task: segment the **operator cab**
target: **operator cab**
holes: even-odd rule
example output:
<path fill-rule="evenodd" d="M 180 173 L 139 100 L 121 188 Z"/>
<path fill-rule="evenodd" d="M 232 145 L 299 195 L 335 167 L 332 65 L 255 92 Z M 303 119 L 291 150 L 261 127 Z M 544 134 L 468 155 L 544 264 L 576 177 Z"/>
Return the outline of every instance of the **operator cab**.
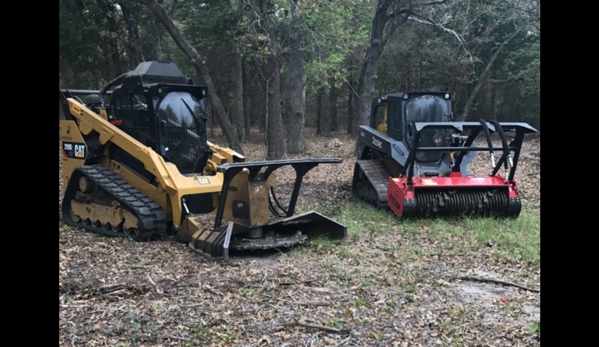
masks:
<path fill-rule="evenodd" d="M 371 119 L 371 127 L 384 134 L 396 140 L 404 142 L 409 150 L 412 147 L 415 133 L 414 122 L 447 122 L 452 120 L 452 112 L 450 94 L 435 92 L 417 93 L 394 93 L 373 100 Z M 452 139 L 451 131 L 443 129 L 427 129 L 422 132 L 419 142 L 419 147 L 446 147 L 451 145 Z M 437 162 L 442 159 L 444 152 L 417 152 L 416 159 L 420 162 Z"/>
<path fill-rule="evenodd" d="M 192 81 L 184 76 L 174 63 L 167 61 L 154 61 L 142 63 L 133 71 L 123 75 L 111 83 L 116 84 L 111 96 L 110 105 L 111 115 L 119 128 L 143 144 L 158 153 L 168 162 L 174 163 L 182 174 L 203 173 L 209 154 L 206 131 L 207 114 L 204 105 L 204 98 L 207 94 L 207 87 L 193 85 Z M 112 157 L 141 174 L 144 172 L 125 151 L 115 148 Z"/>
<path fill-rule="evenodd" d="M 159 152 L 167 159 L 175 164 L 181 172 L 201 172 L 206 164 L 207 156 L 207 149 L 205 124 L 207 120 L 207 116 L 204 107 L 203 100 L 198 100 L 192 95 L 186 92 L 178 91 L 173 91 L 164 96 L 157 105 L 157 110 L 160 138 L 162 139 Z"/>
<path fill-rule="evenodd" d="M 451 121 L 451 104 L 448 102 L 449 94 L 442 95 L 428 94 L 411 96 L 407 93 L 403 95 L 402 99 L 406 101 L 403 107 L 405 118 L 405 122 L 407 130 L 406 135 L 406 142 L 409 148 L 413 145 L 414 137 L 414 131 L 413 124 L 416 122 L 425 122 L 434 123 Z M 419 141 L 418 147 L 448 147 L 452 141 L 451 131 L 447 129 L 427 129 L 422 132 Z M 417 152 L 416 159 L 421 162 L 438 162 L 443 156 L 444 152 Z"/>
<path fill-rule="evenodd" d="M 409 153 L 412 149 L 417 133 L 414 123 L 445 123 L 453 121 L 451 94 L 444 92 L 401 92 L 378 97 L 373 99 L 371 108 L 370 127 L 402 144 Z M 453 130 L 447 128 L 437 129 L 428 127 L 419 132 L 418 148 L 428 148 L 415 152 L 415 170 L 419 176 L 445 176 L 451 172 L 452 159 L 450 151 L 436 150 L 437 148 L 450 147 L 454 145 Z M 396 148 L 394 144 L 389 147 Z M 407 154 L 401 154 L 407 158 Z"/>

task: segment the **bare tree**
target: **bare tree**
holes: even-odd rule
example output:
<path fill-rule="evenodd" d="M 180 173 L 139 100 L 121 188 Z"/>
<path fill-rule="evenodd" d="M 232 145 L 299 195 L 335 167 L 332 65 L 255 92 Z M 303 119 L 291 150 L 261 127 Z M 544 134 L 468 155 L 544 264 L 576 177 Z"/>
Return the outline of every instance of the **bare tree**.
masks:
<path fill-rule="evenodd" d="M 133 15 L 132 11 L 131 4 L 126 1 L 122 1 L 119 3 L 122 12 L 124 21 L 125 21 L 128 35 L 127 46 L 129 53 L 130 57 L 129 61 L 131 69 L 139 64 L 143 60 L 142 57 L 139 40 L 139 27 Z"/>
<path fill-rule="evenodd" d="M 525 24 L 516 29 L 506 40 L 501 43 L 487 63 L 487 64 L 481 73 L 474 88 L 470 94 L 467 100 L 463 110 L 461 114 L 458 118 L 458 120 L 462 121 L 468 118 L 470 108 L 473 102 L 481 88 L 487 79 L 487 76 L 493 64 L 505 46 L 525 28 Z"/>
<path fill-rule="evenodd" d="M 244 123 L 246 138 L 250 136 L 251 132 L 251 124 L 252 104 L 249 91 L 250 91 L 251 77 L 246 62 L 242 61 L 242 66 L 243 88 L 243 103 L 244 119 Z"/>
<path fill-rule="evenodd" d="M 278 39 L 278 27 L 275 21 L 274 12 L 275 5 L 273 0 L 260 0 L 261 17 L 264 22 L 267 39 L 267 43 L 268 54 L 265 65 L 264 78 L 267 86 L 266 91 L 267 102 L 266 123 L 266 159 L 281 159 L 286 157 L 286 147 L 281 108 L 280 83 L 280 68 L 278 55 L 280 50 Z"/>
<path fill-rule="evenodd" d="M 130 0 L 142 4 L 152 11 L 156 16 L 173 39 L 176 44 L 190 60 L 196 71 L 200 79 L 208 87 L 208 99 L 213 113 L 216 117 L 230 147 L 243 155 L 243 150 L 237 133 L 237 129 L 233 127 L 216 92 L 216 89 L 207 68 L 204 63 L 203 59 L 182 34 L 167 13 L 163 7 L 154 0 Z"/>
<path fill-rule="evenodd" d="M 317 134 L 327 137 L 330 136 L 331 124 L 330 104 L 329 106 L 330 96 L 328 92 L 325 87 L 320 87 L 318 94 L 318 104 L 317 127 Z"/>
<path fill-rule="evenodd" d="M 475 85 L 469 94 L 462 111 L 456 119 L 461 120 L 467 119 L 472 106 L 479 92 L 488 80 L 489 73 L 498 57 L 509 43 L 522 32 L 526 29 L 532 27 L 539 29 L 533 23 L 540 21 L 540 2 L 533 0 L 506 0 L 499 2 L 491 2 L 477 7 L 477 11 L 472 11 L 471 0 L 452 1 L 445 11 L 439 11 L 434 18 L 421 13 L 411 13 L 409 19 L 421 23 L 433 26 L 438 29 L 455 37 L 460 51 L 464 51 L 468 59 L 466 64 L 457 64 L 454 73 L 455 78 L 452 80 L 461 79 L 470 71 L 475 72 L 477 62 L 483 62 L 484 68 L 475 78 Z M 494 53 L 485 62 L 483 57 L 490 45 Z M 479 26 L 483 23 L 484 30 L 477 32 L 471 28 Z M 498 35 L 509 36 L 496 45 Z M 452 19 L 458 15 L 464 20 L 456 21 Z M 454 101 L 457 95 L 454 91 Z"/>
<path fill-rule="evenodd" d="M 239 139 L 242 143 L 246 141 L 246 132 L 244 120 L 243 83 L 243 56 L 235 47 L 233 50 L 235 65 L 233 72 L 234 88 L 234 103 L 235 105 L 232 117 L 233 122 L 236 126 Z M 241 0 L 237 0 L 237 12 L 239 16 L 242 10 L 242 6 Z"/>
<path fill-rule="evenodd" d="M 155 60 L 162 60 L 163 53 L 162 52 L 162 45 L 161 41 L 160 28 L 161 23 L 157 17 L 154 17 L 150 25 L 150 31 L 152 35 L 152 52 Z M 157 0 L 157 4 L 163 5 L 163 0 Z M 173 11 L 175 6 L 173 5 Z M 176 0 L 175 3 L 176 5 Z"/>
<path fill-rule="evenodd" d="M 331 87 L 329 98 L 330 115 L 331 119 L 330 128 L 331 131 L 338 131 L 338 99 L 340 95 L 340 89 L 335 86 L 335 77 L 331 77 L 329 80 L 329 84 Z"/>
<path fill-rule="evenodd" d="M 433 1 L 409 0 L 378 0 L 372 25 L 370 43 L 366 53 L 361 72 L 358 89 L 359 97 L 357 101 L 358 105 L 358 125 L 367 124 L 370 112 L 370 105 L 374 94 L 377 75 L 377 68 L 378 62 L 384 50 L 390 36 L 412 15 L 429 6 L 443 4 L 447 0 Z M 357 127 L 354 127 L 353 134 L 357 134 Z"/>
<path fill-rule="evenodd" d="M 244 118 L 243 85 L 243 59 L 242 55 L 237 52 L 234 52 L 235 58 L 234 56 L 235 65 L 233 70 L 234 92 L 233 90 L 234 98 L 233 122 L 236 127 L 240 142 L 246 142 L 246 136 Z"/>
<path fill-rule="evenodd" d="M 291 0 L 291 6 L 292 26 L 290 42 L 290 61 L 289 65 L 290 73 L 288 104 L 288 114 L 286 126 L 288 141 L 288 149 L 289 153 L 301 153 L 304 149 L 304 132 L 305 114 L 305 87 L 303 65 L 303 46 L 304 40 L 303 31 L 299 29 L 297 10 L 297 4 L 298 0 Z"/>

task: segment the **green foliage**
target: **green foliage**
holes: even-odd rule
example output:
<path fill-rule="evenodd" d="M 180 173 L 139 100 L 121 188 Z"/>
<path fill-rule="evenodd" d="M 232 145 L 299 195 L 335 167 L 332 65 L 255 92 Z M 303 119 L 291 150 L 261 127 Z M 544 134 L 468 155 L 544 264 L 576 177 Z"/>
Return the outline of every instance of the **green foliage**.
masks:
<path fill-rule="evenodd" d="M 331 325 L 336 328 L 338 328 L 342 326 L 343 324 L 348 322 L 347 318 L 336 318 L 331 320 Z"/>
<path fill-rule="evenodd" d="M 355 305 L 358 309 L 359 308 L 365 305 L 366 303 L 364 299 L 358 298 L 355 301 Z"/>
<path fill-rule="evenodd" d="M 328 83 L 330 77 L 334 77 L 335 87 L 339 88 L 344 84 L 349 73 L 346 63 L 347 57 L 357 51 L 360 52 L 367 44 L 371 19 L 368 15 L 373 4 L 366 5 L 361 1 L 357 0 L 337 1 L 324 1 L 303 2 L 301 9 L 303 13 L 302 22 L 302 27 L 305 34 L 306 43 L 305 56 L 305 71 L 309 91 L 315 93 L 321 88 L 327 90 L 331 87 Z"/>
<path fill-rule="evenodd" d="M 528 26 L 501 51 L 471 108 L 470 118 L 497 119 L 503 121 L 526 121 L 537 127 L 540 123 L 540 23 L 535 2 L 491 1 L 451 1 L 441 5 L 429 6 L 418 10 L 422 18 L 413 16 L 399 27 L 389 39 L 377 68 L 376 92 L 382 94 L 404 90 L 448 90 L 454 94 L 454 113 L 460 113 L 486 65 L 501 43 L 529 20 Z M 208 66 L 219 95 L 230 95 L 235 81 L 230 73 L 234 52 L 242 54 L 254 83 L 250 88 L 261 93 L 259 68 L 268 54 L 274 52 L 280 59 L 282 88 L 281 95 L 286 95 L 285 85 L 289 78 L 288 60 L 292 35 L 303 34 L 304 74 L 307 90 L 306 117 L 317 113 L 314 95 L 323 88 L 328 91 L 332 86 L 343 89 L 338 106 L 345 105 L 360 73 L 366 47 L 370 44 L 370 33 L 376 1 L 350 0 L 322 0 L 298 1 L 298 10 L 292 17 L 290 0 L 276 0 L 274 12 L 262 17 L 258 0 L 188 0 L 184 1 L 164 0 L 163 5 L 167 12 Z M 128 47 L 133 43 L 120 4 L 128 4 L 139 33 L 139 48 L 146 60 L 154 59 L 153 47 L 157 36 L 160 40 L 164 59 L 172 60 L 189 76 L 197 75 L 192 65 L 159 23 L 156 27 L 155 16 L 142 4 L 121 0 L 59 0 L 59 84 L 64 88 L 98 89 L 107 81 L 134 67 Z M 279 47 L 268 46 L 268 33 L 264 30 L 269 24 L 277 27 Z M 253 100 L 253 112 L 261 113 L 264 97 Z M 425 16 L 442 26 L 426 24 Z"/>
<path fill-rule="evenodd" d="M 528 331 L 532 334 L 539 338 L 540 338 L 540 323 L 536 323 L 528 326 Z"/>
<path fill-rule="evenodd" d="M 373 210 L 353 202 L 349 202 L 341 208 L 340 212 L 334 219 L 348 227 L 348 239 L 356 239 L 366 233 L 375 233 L 401 232 L 420 236 L 424 232 L 436 240 L 438 248 L 424 250 L 420 247 L 411 247 L 410 251 L 416 256 L 425 252 L 454 252 L 458 253 L 478 248 L 491 247 L 493 254 L 500 258 L 520 259 L 528 263 L 536 266 L 540 265 L 540 214 L 537 208 L 525 205 L 518 219 L 485 218 L 441 219 L 409 219 L 399 222 L 392 212 Z M 406 292 L 414 292 L 415 288 L 410 283 L 411 287 L 406 287 Z M 362 284 L 366 285 L 375 279 L 372 278 Z M 455 242 L 461 240 L 459 244 Z"/>
<path fill-rule="evenodd" d="M 356 238 L 360 235 L 367 232 L 374 233 L 384 233 L 396 231 L 398 223 L 397 220 L 393 214 L 386 211 L 380 211 L 369 208 L 354 202 L 349 202 L 344 206 L 336 217 L 337 221 L 347 226 L 347 230 L 348 238 Z"/>

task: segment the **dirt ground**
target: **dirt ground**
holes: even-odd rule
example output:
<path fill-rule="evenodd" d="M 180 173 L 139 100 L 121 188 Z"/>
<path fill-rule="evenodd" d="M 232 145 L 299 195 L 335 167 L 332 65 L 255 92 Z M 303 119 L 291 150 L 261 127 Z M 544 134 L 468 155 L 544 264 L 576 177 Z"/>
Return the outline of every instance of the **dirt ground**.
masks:
<path fill-rule="evenodd" d="M 455 280 L 460 276 L 473 276 L 511 282 L 535 289 L 540 287 L 540 268 L 518 259 L 503 260 L 493 256 L 490 247 L 474 248 L 469 252 L 456 253 L 438 249 L 437 241 L 424 231 L 418 235 L 395 232 L 376 234 L 366 231 L 358 237 L 342 241 L 339 245 L 324 247 L 314 244 L 302 245 L 289 252 L 276 252 L 248 257 L 236 257 L 225 263 L 209 262 L 183 244 L 170 237 L 158 241 L 140 242 L 102 237 L 59 224 L 59 346 L 405 346 L 540 346 L 540 293 L 494 283 Z M 310 129 L 306 135 L 306 151 L 310 157 L 335 157 L 344 159 L 341 164 L 323 164 L 310 171 L 304 180 L 298 205 L 323 204 L 332 210 L 351 199 L 350 188 L 354 162 L 354 139 L 342 134 L 336 134 L 327 139 L 316 137 Z M 516 176 L 525 204 L 540 207 L 540 137 L 526 140 Z M 264 160 L 261 135 L 255 132 L 244 149 L 249 160 Z M 489 155 L 480 154 L 472 166 L 476 174 L 490 173 Z M 225 145 L 223 139 L 215 138 L 212 142 Z M 424 250 L 414 257 L 413 247 Z M 285 182 L 286 174 L 278 180 Z M 464 240 L 454 239 L 456 245 Z M 59 171 L 59 187 L 62 179 Z"/>

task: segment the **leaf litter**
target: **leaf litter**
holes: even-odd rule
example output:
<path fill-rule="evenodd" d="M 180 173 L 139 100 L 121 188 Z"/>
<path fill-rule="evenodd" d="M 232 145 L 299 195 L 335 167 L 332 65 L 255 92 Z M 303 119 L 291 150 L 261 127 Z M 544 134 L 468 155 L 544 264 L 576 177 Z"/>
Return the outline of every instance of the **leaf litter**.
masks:
<path fill-rule="evenodd" d="M 438 241 L 424 231 L 418 234 L 397 232 L 381 233 L 365 232 L 358 237 L 325 247 L 310 243 L 285 252 L 274 252 L 248 257 L 235 257 L 225 263 L 209 262 L 171 237 L 151 242 L 137 242 L 103 237 L 59 224 L 59 346 L 405 346 L 540 346 L 540 334 L 530 327 L 540 327 L 540 294 L 497 284 L 455 280 L 451 278 L 469 275 L 517 283 L 539 289 L 540 268 L 517 259 L 504 259 L 494 256 L 492 249 L 459 247 L 460 251 L 439 250 Z M 310 157 L 335 157 L 344 159 L 341 164 L 321 164 L 306 174 L 297 206 L 319 206 L 334 214 L 343 203 L 351 200 L 350 188 L 354 162 L 354 139 L 338 133 L 339 141 L 306 135 L 306 151 Z M 526 203 L 540 204 L 540 137 L 526 140 L 516 176 Z M 246 155 L 250 160 L 263 160 L 264 151 L 259 141 L 245 145 Z M 477 157 L 473 166 L 475 174 L 490 173 L 490 162 L 483 154 Z M 278 172 L 277 180 L 283 186 L 294 179 L 294 172 Z M 461 244 L 465 242 L 455 235 L 448 243 Z M 345 247 L 348 252 L 336 252 L 337 247 Z M 413 250 L 416 246 L 421 250 L 416 257 Z M 63 179 L 59 167 L 59 186 Z"/>

